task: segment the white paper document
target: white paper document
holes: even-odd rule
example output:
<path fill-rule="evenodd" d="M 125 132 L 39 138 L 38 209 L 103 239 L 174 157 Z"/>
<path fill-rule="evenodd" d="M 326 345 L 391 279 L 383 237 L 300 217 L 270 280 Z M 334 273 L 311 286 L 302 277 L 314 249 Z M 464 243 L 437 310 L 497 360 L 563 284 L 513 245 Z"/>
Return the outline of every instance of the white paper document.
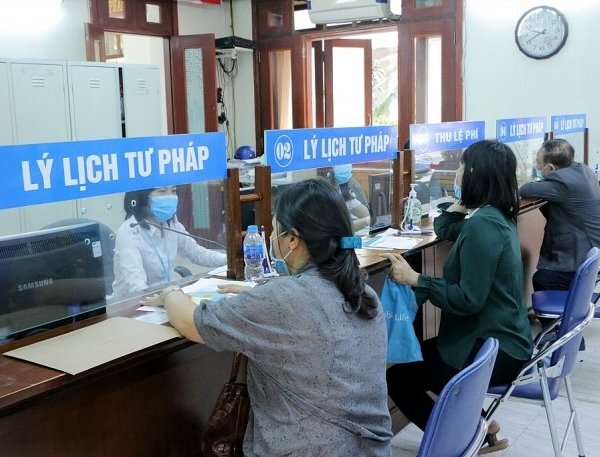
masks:
<path fill-rule="evenodd" d="M 422 238 L 416 237 L 412 235 L 406 236 L 398 236 L 398 229 L 387 229 L 386 231 L 367 239 L 363 239 L 363 248 L 368 249 L 391 250 L 389 249 L 405 250 L 412 249 L 422 241 Z"/>

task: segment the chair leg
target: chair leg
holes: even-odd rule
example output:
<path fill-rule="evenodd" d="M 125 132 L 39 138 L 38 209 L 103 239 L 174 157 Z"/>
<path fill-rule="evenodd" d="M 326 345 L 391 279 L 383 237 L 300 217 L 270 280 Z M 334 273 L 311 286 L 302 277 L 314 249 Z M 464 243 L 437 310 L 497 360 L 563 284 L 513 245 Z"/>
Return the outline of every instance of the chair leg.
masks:
<path fill-rule="evenodd" d="M 538 371 L 541 377 L 540 382 L 548 423 L 555 457 L 564 457 L 561 450 L 552 408 L 552 400 L 549 392 L 547 378 L 544 367 L 538 367 Z"/>
<path fill-rule="evenodd" d="M 580 429 L 577 415 L 575 399 L 574 395 L 571 380 L 569 375 L 565 377 L 566 390 L 570 408 L 570 412 L 573 418 L 573 424 L 574 432 L 576 439 L 578 449 L 578 453 L 580 457 L 584 457 L 585 453 L 583 443 L 583 441 Z"/>

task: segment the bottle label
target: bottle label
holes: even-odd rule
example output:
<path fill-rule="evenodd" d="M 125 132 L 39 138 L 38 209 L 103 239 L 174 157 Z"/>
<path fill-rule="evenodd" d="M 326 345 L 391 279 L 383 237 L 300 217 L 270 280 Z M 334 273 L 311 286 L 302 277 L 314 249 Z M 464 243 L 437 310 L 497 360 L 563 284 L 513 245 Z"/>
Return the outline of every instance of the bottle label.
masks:
<path fill-rule="evenodd" d="M 263 252 L 262 243 L 260 244 L 246 244 L 244 247 L 244 256 L 245 260 L 250 261 L 256 261 L 260 262 L 263 257 Z"/>

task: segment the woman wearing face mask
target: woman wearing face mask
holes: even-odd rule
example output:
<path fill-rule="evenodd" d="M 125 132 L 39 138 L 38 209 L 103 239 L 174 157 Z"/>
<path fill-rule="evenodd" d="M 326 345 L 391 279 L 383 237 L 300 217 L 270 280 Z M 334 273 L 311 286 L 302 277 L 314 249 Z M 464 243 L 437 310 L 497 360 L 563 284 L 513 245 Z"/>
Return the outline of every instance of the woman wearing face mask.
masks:
<path fill-rule="evenodd" d="M 197 306 L 179 289 L 172 287 L 163 290 L 157 300 L 164 305 L 172 325 L 186 337 L 215 349 L 241 352 L 248 357 L 247 379 L 251 410 L 243 448 L 244 456 L 350 456 L 390 456 L 391 423 L 388 409 L 385 379 L 386 353 L 386 327 L 377 296 L 366 284 L 355 252 L 351 221 L 344 200 L 334 187 L 323 179 L 309 179 L 286 187 L 276 200 L 271 243 L 274 262 L 281 276 L 236 295 L 213 302 L 203 302 Z M 239 292 L 237 288 L 225 288 L 222 292 Z"/>
<path fill-rule="evenodd" d="M 468 147 L 462 155 L 461 165 L 456 174 L 455 195 L 460 199 L 434 220 L 435 232 L 440 238 L 453 241 L 453 246 L 444 264 L 442 278 L 435 278 L 415 272 L 401 256 L 394 254 L 381 254 L 392 262 L 390 276 L 394 281 L 413 286 L 418 304 L 428 300 L 442 311 L 438 336 L 422 343 L 423 362 L 394 365 L 387 370 L 388 392 L 398 407 L 415 425 L 424 430 L 435 402 L 427 391 L 439 394 L 448 381 L 463 368 L 471 362 L 484 341 L 490 337 L 498 338 L 500 345 L 490 383 L 495 386 L 510 383 L 530 356 L 532 349 L 532 341 L 526 306 L 522 296 L 523 273 L 520 246 L 516 223 L 518 208 L 515 155 L 509 147 L 497 141 L 483 140 Z M 497 440 L 496 435 L 500 428 L 498 422 L 493 421 L 489 424 L 485 447 L 479 453 L 493 452 L 508 447 L 508 440 Z"/>
<path fill-rule="evenodd" d="M 113 296 L 121 296 L 171 282 L 176 258 L 178 254 L 197 264 L 212 267 L 220 266 L 226 264 L 226 254 L 207 249 L 197 244 L 193 238 L 156 227 L 145 222 L 149 222 L 187 233 L 184 227 L 176 218 L 178 199 L 175 186 L 129 192 L 125 193 L 124 204 L 126 219 L 117 232 L 114 260 L 114 268 L 115 280 L 113 284 Z"/>

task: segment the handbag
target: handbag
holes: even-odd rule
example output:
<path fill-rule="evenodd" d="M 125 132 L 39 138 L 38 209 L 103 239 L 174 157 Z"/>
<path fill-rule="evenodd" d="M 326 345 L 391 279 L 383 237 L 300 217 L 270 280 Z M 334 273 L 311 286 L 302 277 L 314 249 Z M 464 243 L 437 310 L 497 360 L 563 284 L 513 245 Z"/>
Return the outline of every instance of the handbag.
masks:
<path fill-rule="evenodd" d="M 203 457 L 243 457 L 243 441 L 248 420 L 249 408 L 249 400 L 246 383 L 236 382 L 241 361 L 246 357 L 239 353 L 235 353 L 233 360 L 231 373 L 229 381 L 224 386 L 217 400 L 212 412 L 203 429 L 201 439 L 201 451 Z"/>
<path fill-rule="evenodd" d="M 410 286 L 397 283 L 386 277 L 380 297 L 381 305 L 384 313 L 387 329 L 387 337 L 388 341 L 387 352 L 387 363 L 407 363 L 423 360 L 420 345 L 413 326 L 413 323 L 417 309 L 415 294 Z"/>

